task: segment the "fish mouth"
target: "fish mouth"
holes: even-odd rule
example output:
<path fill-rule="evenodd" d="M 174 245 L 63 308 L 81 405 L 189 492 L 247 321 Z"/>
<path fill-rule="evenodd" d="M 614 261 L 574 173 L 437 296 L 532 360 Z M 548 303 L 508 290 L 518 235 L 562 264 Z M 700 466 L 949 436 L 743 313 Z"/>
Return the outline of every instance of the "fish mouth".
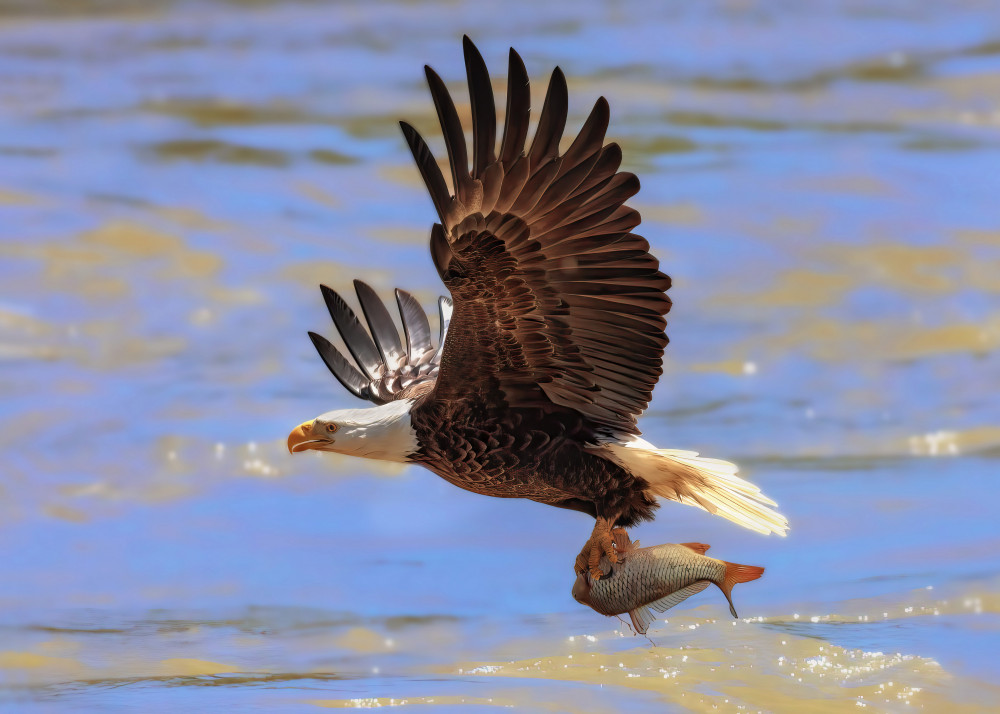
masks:
<path fill-rule="evenodd" d="M 582 604 L 586 605 L 590 605 L 590 591 L 592 586 L 588 580 L 588 574 L 584 573 L 579 573 L 572 589 L 572 594 L 573 598 Z"/>

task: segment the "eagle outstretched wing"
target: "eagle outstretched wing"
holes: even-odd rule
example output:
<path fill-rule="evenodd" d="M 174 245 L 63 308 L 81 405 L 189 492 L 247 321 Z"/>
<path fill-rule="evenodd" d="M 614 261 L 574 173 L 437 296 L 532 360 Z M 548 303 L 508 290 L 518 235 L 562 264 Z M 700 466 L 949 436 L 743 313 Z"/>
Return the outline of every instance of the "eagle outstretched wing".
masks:
<path fill-rule="evenodd" d="M 472 112 L 472 163 L 470 168 L 466 138 L 454 104 L 438 74 L 424 67 L 447 147 L 452 181 L 451 191 L 427 144 L 410 124 L 400 123 L 441 222 L 433 226 L 430 243 L 433 260 L 454 301 L 454 315 L 444 347 L 432 399 L 451 400 L 476 396 L 515 407 L 571 408 L 583 416 L 599 435 L 615 439 L 638 433 L 635 421 L 648 404 L 662 369 L 662 354 L 667 341 L 664 316 L 672 305 L 664 292 L 670 285 L 644 238 L 630 232 L 640 223 L 639 213 L 623 204 L 640 189 L 636 176 L 619 170 L 622 154 L 616 143 L 603 144 L 609 120 L 608 103 L 600 97 L 576 138 L 562 154 L 559 150 L 569 106 L 565 79 L 558 67 L 553 72 L 532 144 L 526 149 L 530 109 L 529 83 L 522 59 L 510 50 L 506 119 L 498 153 L 496 147 L 496 113 L 490 78 L 480 53 L 466 36 L 464 48 Z"/>
<path fill-rule="evenodd" d="M 387 308 L 370 286 L 356 279 L 354 285 L 368 328 L 367 332 L 354 312 L 340 295 L 325 285 L 321 286 L 323 296 L 336 328 L 353 360 L 354 364 L 323 336 L 313 332 L 308 333 L 324 362 L 341 384 L 356 396 L 378 405 L 421 394 L 431 388 L 437 376 L 452 310 L 452 301 L 446 297 L 439 298 L 440 334 L 438 348 L 433 346 L 427 317 L 417 301 L 407 292 L 397 289 L 395 294 L 405 336 L 405 348 Z"/>
<path fill-rule="evenodd" d="M 620 147 L 603 142 L 609 121 L 608 103 L 600 97 L 578 134 L 560 154 L 568 107 L 566 81 L 558 68 L 553 72 L 532 143 L 527 147 L 530 95 L 524 64 L 514 50 L 510 50 L 506 119 L 499 146 L 493 90 L 482 56 L 466 36 L 464 46 L 472 113 L 471 158 L 456 107 L 438 74 L 425 68 L 448 154 L 451 189 L 422 137 L 408 124 L 400 123 L 441 222 L 431 227 L 430 256 L 453 299 L 441 298 L 442 334 L 437 349 L 432 345 L 426 316 L 409 293 L 395 292 L 407 343 L 405 349 L 389 312 L 368 285 L 354 281 L 368 330 L 335 291 L 322 288 L 329 310 L 353 363 L 322 337 L 309 333 L 328 367 L 348 390 L 377 404 L 420 396 L 394 417 L 407 416 L 405 450 L 346 451 L 316 426 L 337 426 L 321 418 L 300 425 L 289 437 L 289 450 L 320 449 L 398 460 L 417 460 L 462 488 L 491 495 L 524 497 L 599 514 L 588 558 L 610 541 L 610 529 L 619 515 L 619 501 L 597 504 L 595 498 L 621 498 L 621 489 L 644 489 L 641 505 L 622 517 L 631 521 L 651 517 L 649 494 L 695 505 L 758 531 L 784 533 L 787 523 L 757 487 L 736 476 L 736 465 L 684 451 L 660 449 L 638 438 L 637 422 L 661 373 L 670 279 L 661 272 L 646 240 L 632 233 L 641 217 L 624 203 L 640 189 L 636 176 L 620 170 Z M 556 442 L 548 431 L 531 431 L 532 422 L 555 432 L 563 428 L 588 455 L 612 462 L 638 479 L 625 482 L 599 465 L 591 476 L 595 487 L 574 492 L 574 472 L 557 485 L 549 484 L 553 464 L 538 465 L 545 444 Z M 544 419 L 526 422 L 524 409 L 542 409 Z M 524 451 L 530 457 L 525 468 L 513 469 Z"/>

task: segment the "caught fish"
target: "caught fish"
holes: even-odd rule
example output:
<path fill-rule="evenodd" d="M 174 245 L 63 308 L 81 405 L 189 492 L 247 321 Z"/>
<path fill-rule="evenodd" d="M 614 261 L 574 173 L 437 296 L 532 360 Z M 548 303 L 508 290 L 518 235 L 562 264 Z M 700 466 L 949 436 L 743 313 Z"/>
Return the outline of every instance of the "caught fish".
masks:
<path fill-rule="evenodd" d="M 589 572 L 579 573 L 571 594 L 577 601 L 589 606 L 599 613 L 610 616 L 629 613 L 635 631 L 644 635 L 654 619 L 650 609 L 663 612 L 704 589 L 711 583 L 715 583 L 727 598 L 733 617 L 738 617 L 730 594 L 735 583 L 752 581 L 760 577 L 765 570 L 761 567 L 736 564 L 704 556 L 710 546 L 698 543 L 668 544 L 645 548 L 639 548 L 639 542 L 631 543 L 622 531 L 614 535 L 618 564 L 612 565 L 606 556 L 600 563 L 606 575 L 595 582 Z"/>

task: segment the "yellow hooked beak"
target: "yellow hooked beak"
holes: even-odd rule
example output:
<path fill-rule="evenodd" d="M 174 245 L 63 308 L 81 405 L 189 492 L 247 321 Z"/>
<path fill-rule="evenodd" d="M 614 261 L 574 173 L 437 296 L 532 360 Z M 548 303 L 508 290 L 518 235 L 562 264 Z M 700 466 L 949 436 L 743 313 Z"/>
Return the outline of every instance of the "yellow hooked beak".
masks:
<path fill-rule="evenodd" d="M 287 444 L 290 453 L 307 450 L 313 448 L 313 445 L 320 442 L 313 434 L 314 421 L 307 421 L 292 430 L 288 437 Z"/>

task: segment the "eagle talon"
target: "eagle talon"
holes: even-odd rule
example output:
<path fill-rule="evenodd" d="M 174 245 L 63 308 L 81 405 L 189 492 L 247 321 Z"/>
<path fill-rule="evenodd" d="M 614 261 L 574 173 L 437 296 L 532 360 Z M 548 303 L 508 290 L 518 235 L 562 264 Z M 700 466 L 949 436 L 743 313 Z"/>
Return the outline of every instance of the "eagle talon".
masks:
<path fill-rule="evenodd" d="M 598 517 L 592 534 L 575 560 L 575 572 L 579 573 L 588 572 L 595 581 L 607 575 L 601 568 L 602 557 L 607 557 L 610 564 L 617 564 L 619 560 L 614 543 L 614 537 L 619 531 L 624 534 L 624 529 L 617 528 L 613 529 L 610 521 L 604 518 Z"/>
<path fill-rule="evenodd" d="M 621 552 L 630 546 L 631 541 L 625 528 L 620 527 L 616 527 L 611 530 L 612 537 L 616 551 L 617 552 Z"/>

